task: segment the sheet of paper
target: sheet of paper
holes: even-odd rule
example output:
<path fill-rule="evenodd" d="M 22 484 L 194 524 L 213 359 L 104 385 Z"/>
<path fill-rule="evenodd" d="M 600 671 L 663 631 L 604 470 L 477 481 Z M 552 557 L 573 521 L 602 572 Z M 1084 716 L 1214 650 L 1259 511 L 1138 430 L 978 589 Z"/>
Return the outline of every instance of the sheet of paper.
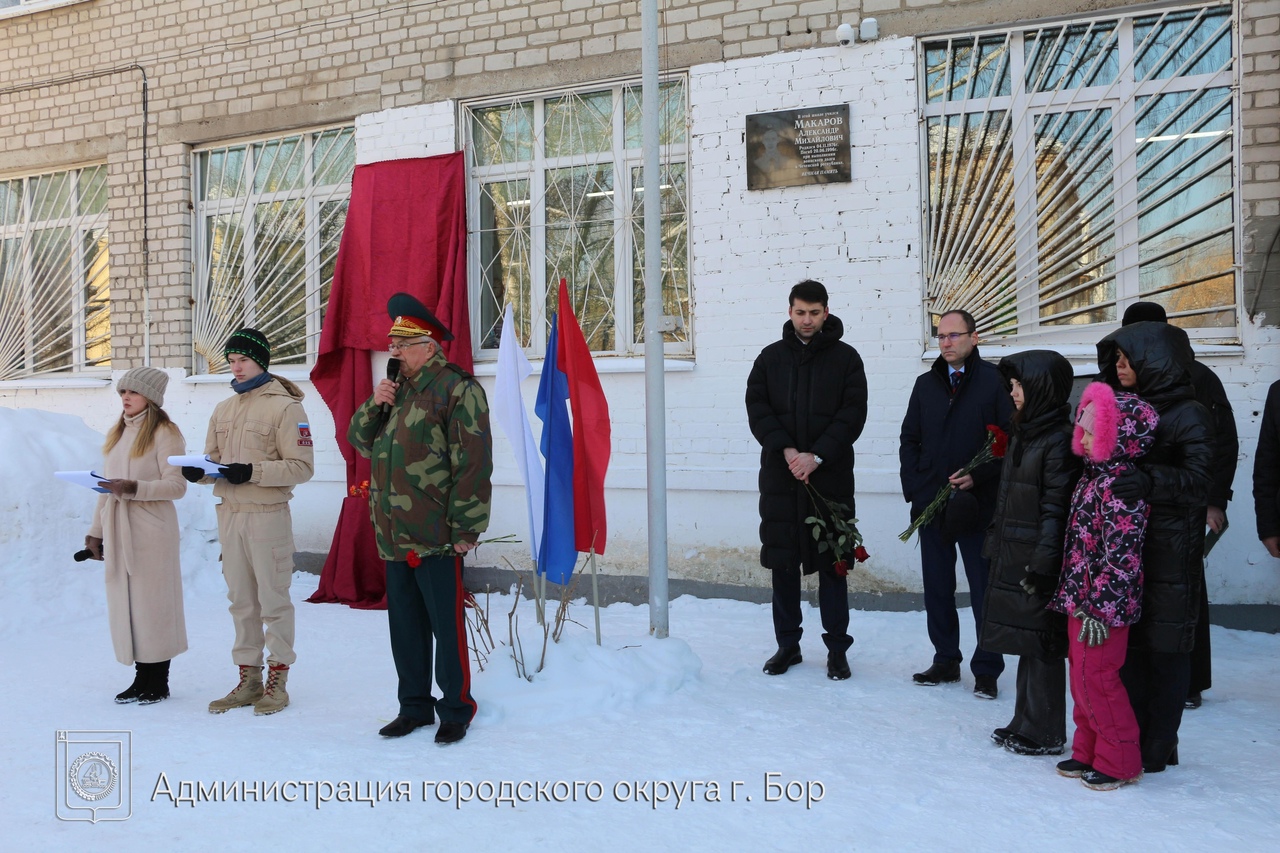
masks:
<path fill-rule="evenodd" d="M 221 466 L 209 460 L 207 455 L 175 455 L 167 458 L 168 463 L 176 467 L 197 467 L 205 471 L 206 475 L 219 478 L 224 477 L 219 471 Z"/>
<path fill-rule="evenodd" d="M 98 483 L 108 479 L 92 471 L 56 471 L 55 476 L 65 481 L 92 489 L 97 492 L 106 493 L 107 489 L 99 487 Z"/>

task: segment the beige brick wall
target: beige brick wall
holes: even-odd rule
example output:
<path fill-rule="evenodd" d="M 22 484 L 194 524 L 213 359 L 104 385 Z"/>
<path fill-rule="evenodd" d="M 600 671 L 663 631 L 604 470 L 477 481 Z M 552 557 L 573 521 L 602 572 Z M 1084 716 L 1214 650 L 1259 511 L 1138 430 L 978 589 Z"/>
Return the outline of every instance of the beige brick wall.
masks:
<path fill-rule="evenodd" d="M 372 5 L 358 0 L 291 0 L 254 4 L 200 0 L 103 0 L 0 21 L 0 175 L 22 174 L 92 162 L 108 162 L 110 170 L 115 366 L 130 367 L 142 358 L 145 321 L 149 315 L 151 357 L 162 366 L 189 368 L 191 265 L 189 150 L 191 145 L 342 121 L 385 109 L 638 74 L 641 8 L 636 0 L 486 0 Z M 837 24 L 875 15 L 886 37 L 975 27 L 1121 6 L 1102 0 L 661 0 L 663 62 L 676 67 L 832 44 Z M 1250 271 L 1261 264 L 1260 243 L 1274 231 L 1280 194 L 1276 43 L 1280 22 L 1280 0 L 1246 0 L 1242 16 L 1244 195 Z M 149 82 L 149 241 L 144 265 L 141 160 L 142 138 L 141 72 Z"/>

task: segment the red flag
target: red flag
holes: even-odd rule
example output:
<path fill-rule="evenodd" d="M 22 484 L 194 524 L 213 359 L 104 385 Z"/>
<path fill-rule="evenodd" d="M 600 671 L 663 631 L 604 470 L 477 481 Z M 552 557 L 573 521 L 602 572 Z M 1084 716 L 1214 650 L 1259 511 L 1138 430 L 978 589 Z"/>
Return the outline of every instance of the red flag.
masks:
<path fill-rule="evenodd" d="M 561 278 L 558 305 L 558 365 L 568 378 L 570 404 L 573 416 L 573 469 L 575 547 L 577 551 L 604 554 L 606 542 L 606 512 L 604 494 L 604 482 L 611 451 L 611 430 L 608 405 L 588 347 L 569 300 L 566 281 Z"/>

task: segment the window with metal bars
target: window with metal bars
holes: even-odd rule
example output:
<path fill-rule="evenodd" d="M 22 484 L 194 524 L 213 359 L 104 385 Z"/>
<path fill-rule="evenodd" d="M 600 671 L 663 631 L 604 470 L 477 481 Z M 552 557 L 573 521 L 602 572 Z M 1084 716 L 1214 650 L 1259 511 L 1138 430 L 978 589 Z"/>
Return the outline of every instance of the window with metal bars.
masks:
<path fill-rule="evenodd" d="M 643 166 L 640 83 L 620 83 L 540 96 L 524 96 L 463 106 L 462 115 L 469 171 L 468 199 L 473 333 L 478 359 L 496 358 L 505 306 L 511 304 L 520 341 L 532 357 L 543 357 L 561 278 L 566 279 L 569 295 L 589 346 L 595 354 L 632 355 L 643 348 Z M 684 77 L 662 83 L 660 111 L 663 313 L 675 318 L 674 327 L 663 333 L 666 353 L 673 355 L 692 354 L 686 169 L 687 157 L 687 98 Z"/>
<path fill-rule="evenodd" d="M 193 344 L 200 361 L 196 371 L 222 372 L 228 369 L 221 349 L 230 335 L 241 327 L 253 327 L 264 333 L 272 344 L 272 365 L 311 365 L 314 361 L 348 205 L 355 162 L 354 128 L 347 126 L 199 150 L 194 153 L 196 269 Z"/>
<path fill-rule="evenodd" d="M 1236 56 L 1232 6 L 1222 4 L 1170 9 L 991 33 L 924 39 L 919 43 L 925 158 L 925 300 L 933 319 L 949 308 L 969 309 L 988 338 L 1076 342 L 1097 338 L 1078 327 L 1118 322 L 1126 305 L 1139 300 L 1161 302 L 1172 321 L 1200 340 L 1236 341 L 1239 252 Z"/>
<path fill-rule="evenodd" d="M 0 381 L 60 372 L 74 373 L 111 368 L 110 283 L 106 166 L 97 166 L 0 181 Z"/>

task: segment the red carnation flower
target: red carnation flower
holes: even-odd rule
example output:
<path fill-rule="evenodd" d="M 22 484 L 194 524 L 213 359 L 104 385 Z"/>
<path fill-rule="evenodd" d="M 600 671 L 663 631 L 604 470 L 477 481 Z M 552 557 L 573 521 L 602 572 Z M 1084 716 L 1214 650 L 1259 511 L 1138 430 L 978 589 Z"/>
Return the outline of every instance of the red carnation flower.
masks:
<path fill-rule="evenodd" d="M 992 455 L 996 458 L 1002 458 L 1006 455 L 1008 444 L 1008 436 L 1001 428 L 995 425 L 989 424 L 985 428 L 991 436 L 992 443 L 991 448 Z"/>
<path fill-rule="evenodd" d="M 410 552 L 405 561 L 409 567 L 414 568 L 420 567 L 421 559 L 416 552 Z"/>

